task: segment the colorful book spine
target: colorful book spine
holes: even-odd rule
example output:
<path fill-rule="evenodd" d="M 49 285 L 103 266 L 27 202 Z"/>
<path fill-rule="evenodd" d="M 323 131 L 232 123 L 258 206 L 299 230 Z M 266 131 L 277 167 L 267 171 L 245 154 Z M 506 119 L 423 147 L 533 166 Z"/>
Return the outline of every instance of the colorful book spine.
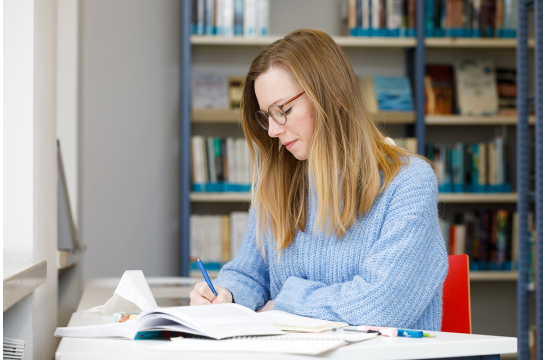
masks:
<path fill-rule="evenodd" d="M 257 0 L 257 36 L 265 36 L 269 35 L 270 20 L 269 19 L 270 9 L 270 5 L 269 0 Z"/>
<path fill-rule="evenodd" d="M 257 33 L 257 0 L 244 0 L 244 14 L 243 18 L 244 26 L 244 36 L 250 38 L 256 37 Z"/>
<path fill-rule="evenodd" d="M 244 16 L 244 0 L 234 0 L 234 35 L 237 36 L 242 36 L 244 32 L 243 28 L 244 24 L 243 18 Z"/>

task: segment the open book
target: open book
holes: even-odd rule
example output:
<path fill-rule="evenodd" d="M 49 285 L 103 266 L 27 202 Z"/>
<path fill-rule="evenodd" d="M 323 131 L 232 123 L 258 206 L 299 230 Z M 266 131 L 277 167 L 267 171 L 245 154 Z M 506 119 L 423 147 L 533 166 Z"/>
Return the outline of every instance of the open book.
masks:
<path fill-rule="evenodd" d="M 274 326 L 272 322 L 247 308 L 236 304 L 221 304 L 210 306 L 186 306 L 166 308 L 158 308 L 144 311 L 134 320 L 121 323 L 76 327 L 57 328 L 54 336 L 63 337 L 117 337 L 134 339 L 137 333 L 142 331 L 163 330 L 181 332 L 204 336 L 216 339 L 222 339 L 239 336 L 260 335 L 269 335 L 284 334 L 279 328 Z"/>

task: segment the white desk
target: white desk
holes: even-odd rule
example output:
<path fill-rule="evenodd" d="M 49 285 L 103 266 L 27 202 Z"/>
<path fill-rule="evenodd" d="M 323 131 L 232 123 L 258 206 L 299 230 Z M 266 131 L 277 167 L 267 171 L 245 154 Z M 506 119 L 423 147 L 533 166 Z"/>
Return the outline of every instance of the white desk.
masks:
<path fill-rule="evenodd" d="M 499 359 L 499 354 L 517 353 L 517 338 L 432 332 L 439 337 L 431 339 L 392 338 L 382 337 L 343 347 L 317 357 L 331 359 L 421 359 L 458 358 L 486 360 Z M 163 343 L 165 341 L 137 341 L 114 339 L 93 339 L 63 338 L 56 352 L 56 360 L 89 359 L 137 359 L 182 359 L 217 360 L 219 355 L 222 360 L 246 360 L 261 359 L 310 360 L 309 356 L 267 354 L 253 354 L 231 353 L 227 354 L 207 353 L 188 353 L 154 352 L 147 350 L 150 346 Z M 169 298 L 186 298 L 198 279 L 168 278 L 147 278 L 153 293 L 159 304 Z M 111 297 L 120 278 L 92 279 L 86 285 L 77 311 L 79 311 L 103 304 Z M 99 313 L 80 314 L 76 313 L 72 315 L 68 326 L 80 326 L 107 323 L 111 323 L 111 316 L 104 316 Z"/>

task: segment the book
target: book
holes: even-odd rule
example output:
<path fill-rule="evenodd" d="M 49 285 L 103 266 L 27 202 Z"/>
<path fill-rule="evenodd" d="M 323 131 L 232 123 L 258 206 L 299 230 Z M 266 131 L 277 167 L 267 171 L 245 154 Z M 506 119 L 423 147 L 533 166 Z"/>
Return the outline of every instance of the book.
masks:
<path fill-rule="evenodd" d="M 238 336 L 261 335 L 280 335 L 284 333 L 271 322 L 245 307 L 237 304 L 221 304 L 213 306 L 185 306 L 166 308 L 155 308 L 141 312 L 136 320 L 128 321 L 121 323 L 76 327 L 60 327 L 55 330 L 55 337 L 104 338 L 118 338 L 135 339 L 137 333 L 145 331 L 173 331 L 197 335 L 219 340 Z"/>
<path fill-rule="evenodd" d="M 244 31 L 243 29 L 244 23 L 243 19 L 244 13 L 244 0 L 234 0 L 234 35 L 237 36 L 242 36 Z"/>
<path fill-rule="evenodd" d="M 376 95 L 376 97 L 380 111 L 414 111 L 411 86 L 408 77 L 374 77 L 374 88 Z"/>
<path fill-rule="evenodd" d="M 516 80 L 517 78 L 516 69 L 496 68 L 496 81 L 498 97 L 498 115 L 515 116 L 517 115 L 517 85 Z"/>
<path fill-rule="evenodd" d="M 243 19 L 244 36 L 250 38 L 256 37 L 257 33 L 257 0 L 244 0 Z"/>
<path fill-rule="evenodd" d="M 223 36 L 230 37 L 234 37 L 234 27 L 235 7 L 234 0 L 222 0 L 222 7 L 221 5 L 222 12 L 222 17 L 221 21 L 223 32 Z"/>
<path fill-rule="evenodd" d="M 494 65 L 491 61 L 473 60 L 465 60 L 455 62 L 456 92 L 457 106 L 461 115 L 487 115 L 496 114 L 498 110 L 498 97 L 496 85 Z"/>
<path fill-rule="evenodd" d="M 452 66 L 448 65 L 426 65 L 426 76 L 429 80 L 426 84 L 426 113 L 431 115 L 435 114 L 440 115 L 454 114 L 454 75 Z"/>
<path fill-rule="evenodd" d="M 192 77 L 191 87 L 192 91 L 192 109 L 202 109 L 206 108 L 215 109 L 225 109 L 229 108 L 228 101 L 228 88 L 227 77 L 219 74 L 212 74 L 194 73 Z"/>
<path fill-rule="evenodd" d="M 231 259 L 234 259 L 243 240 L 247 230 L 248 226 L 249 216 L 249 212 L 232 212 L 230 218 L 230 227 L 231 255 Z"/>
<path fill-rule="evenodd" d="M 270 23 L 269 16 L 270 7 L 269 0 L 257 0 L 257 36 L 265 36 L 269 35 L 269 21 Z"/>

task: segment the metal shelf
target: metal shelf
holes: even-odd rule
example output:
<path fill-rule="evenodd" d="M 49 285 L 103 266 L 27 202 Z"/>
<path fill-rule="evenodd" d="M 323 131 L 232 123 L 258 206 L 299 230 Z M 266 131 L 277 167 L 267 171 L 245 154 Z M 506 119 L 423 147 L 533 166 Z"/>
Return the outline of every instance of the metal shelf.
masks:
<path fill-rule="evenodd" d="M 425 46 L 429 48 L 506 48 L 515 49 L 517 44 L 517 39 L 477 38 L 425 38 Z M 396 38 L 388 37 L 366 37 L 344 36 L 334 36 L 333 38 L 339 46 L 344 47 L 407 48 L 412 48 L 416 46 L 416 38 L 412 37 L 400 37 Z M 266 46 L 282 38 L 281 36 L 270 36 L 250 38 L 241 36 L 234 37 L 206 36 L 192 35 L 190 39 L 192 45 L 211 46 Z M 530 38 L 529 43 L 529 47 L 534 47 L 534 40 Z"/>
<path fill-rule="evenodd" d="M 517 39 L 485 38 L 450 38 L 447 37 L 443 38 L 425 38 L 425 44 L 427 48 L 480 48 L 478 49 L 486 48 L 490 49 L 494 48 L 499 49 L 516 49 L 517 45 Z M 530 39 L 528 42 L 528 47 L 534 47 L 534 40 Z"/>
<path fill-rule="evenodd" d="M 240 123 L 240 109 L 196 109 L 192 111 L 191 119 L 192 123 Z M 415 120 L 415 112 L 393 112 L 383 112 L 370 114 L 374 121 L 381 124 L 413 124 Z"/>
<path fill-rule="evenodd" d="M 453 115 L 428 115 L 425 119 L 426 125 L 441 126 L 489 126 L 512 125 L 517 125 L 517 116 L 501 116 L 497 115 L 487 116 L 475 116 Z M 533 116 L 529 118 L 529 124 L 535 124 L 535 117 Z"/>
<path fill-rule="evenodd" d="M 470 271 L 469 274 L 470 281 L 516 281 L 518 277 L 518 271 Z"/>
<path fill-rule="evenodd" d="M 333 38 L 339 46 L 346 47 L 363 47 L 386 48 L 410 48 L 415 46 L 416 42 L 415 38 L 405 38 L 375 37 L 334 36 Z M 283 37 L 280 36 L 270 36 L 250 38 L 241 36 L 235 37 L 205 36 L 192 35 L 191 38 L 191 45 L 197 45 L 220 46 L 266 46 Z"/>
<path fill-rule="evenodd" d="M 517 193 L 438 193 L 438 202 L 457 203 L 517 203 Z"/>
<path fill-rule="evenodd" d="M 438 196 L 438 202 L 459 203 L 515 203 L 517 200 L 517 193 L 493 193 L 489 194 L 463 193 L 440 193 Z M 251 199 L 251 193 L 246 193 L 227 192 L 225 193 L 204 193 L 191 192 L 190 196 L 191 202 L 249 202 Z"/>

